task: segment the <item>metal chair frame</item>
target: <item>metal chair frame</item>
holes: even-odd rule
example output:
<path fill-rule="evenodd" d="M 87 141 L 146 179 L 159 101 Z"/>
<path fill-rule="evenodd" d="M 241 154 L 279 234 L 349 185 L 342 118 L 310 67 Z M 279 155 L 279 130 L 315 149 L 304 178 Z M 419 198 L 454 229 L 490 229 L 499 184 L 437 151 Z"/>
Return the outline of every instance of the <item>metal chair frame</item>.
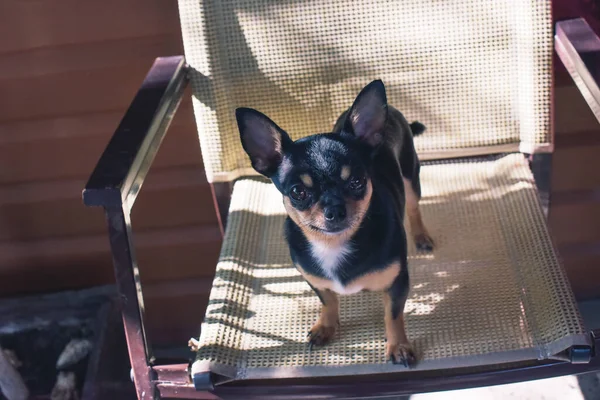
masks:
<path fill-rule="evenodd" d="M 224 398 L 265 399 L 282 399 L 303 397 L 344 398 L 409 394 L 501 384 L 600 370 L 600 328 L 590 332 L 594 345 L 590 354 L 589 349 L 571 349 L 570 361 L 537 361 L 501 366 L 490 372 L 483 372 L 471 369 L 458 369 L 446 371 L 441 375 L 435 371 L 403 372 L 403 379 L 388 375 L 374 375 L 366 377 L 359 382 L 353 377 L 310 379 L 267 380 L 213 386 L 210 381 L 201 383 L 213 388 L 209 391 L 197 391 L 189 371 L 189 364 L 156 365 L 145 333 L 143 296 L 133 242 L 130 213 L 149 169 L 181 100 L 188 81 L 188 70 L 183 55 L 156 59 L 94 170 L 83 192 L 84 203 L 88 206 L 101 206 L 105 210 L 117 286 L 120 296 L 123 322 L 138 399 L 153 399 L 161 397 L 211 399 Z M 579 18 L 556 23 L 555 49 L 595 115 L 600 120 L 600 39 L 583 19 Z M 549 190 L 551 154 L 531 154 L 531 167 L 543 199 L 547 206 Z M 232 183 L 210 184 L 222 234 L 225 229 Z"/>

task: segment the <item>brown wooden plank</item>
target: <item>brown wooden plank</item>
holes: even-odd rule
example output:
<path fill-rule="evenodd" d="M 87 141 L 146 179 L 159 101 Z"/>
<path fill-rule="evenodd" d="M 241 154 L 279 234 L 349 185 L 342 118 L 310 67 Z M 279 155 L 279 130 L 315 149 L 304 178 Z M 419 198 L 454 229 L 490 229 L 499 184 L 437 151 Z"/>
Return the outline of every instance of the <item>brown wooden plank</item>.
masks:
<path fill-rule="evenodd" d="M 556 52 L 553 53 L 554 75 L 554 89 L 559 88 L 565 86 L 569 86 L 573 84 L 573 80 L 559 58 Z"/>
<path fill-rule="evenodd" d="M 70 253 L 66 252 L 48 255 L 42 254 L 38 251 L 34 254 L 30 254 L 20 246 L 14 251 L 20 251 L 20 254 L 10 257 L 4 256 L 0 257 L 0 296 L 5 297 L 90 287 L 98 285 L 114 283 L 114 275 L 107 243 L 105 250 Z M 10 270 L 5 262 L 10 258 Z M 0 245 L 0 249 L 8 247 Z M 13 242 L 11 246 L 17 247 Z"/>
<path fill-rule="evenodd" d="M 41 263 L 39 268 L 46 268 L 51 265 L 61 266 L 54 262 L 62 257 L 79 258 L 89 253 L 97 254 L 108 251 L 108 238 L 104 235 L 93 235 L 89 236 L 68 237 L 20 242 L 0 242 L 0 264 L 3 272 L 13 272 L 36 265 L 29 261 L 34 258 Z M 214 252 L 213 246 L 219 249 L 221 238 L 220 231 L 215 226 L 184 226 L 186 227 L 166 228 L 156 230 L 139 232 L 135 232 L 135 247 L 141 251 L 145 248 L 150 248 L 152 251 L 184 244 L 198 246 L 198 251 L 203 251 L 202 243 L 208 243 L 212 247 L 208 247 Z M 192 262 L 197 263 L 195 257 Z M 99 265 L 95 261 L 93 265 Z M 165 274 L 171 271 L 165 270 Z"/>
<path fill-rule="evenodd" d="M 571 80 L 563 86 L 559 86 L 554 89 L 554 114 L 555 132 L 557 136 L 584 131 L 596 131 L 600 136 L 600 124 L 595 117 L 578 89 Z"/>
<path fill-rule="evenodd" d="M 0 121 L 0 146 L 13 143 L 29 142 L 59 138 L 86 136 L 105 135 L 108 142 L 124 115 L 125 109 L 116 111 L 101 111 L 76 115 L 58 116 L 37 119 L 31 118 L 13 121 Z M 196 129 L 191 102 L 191 92 L 189 88 L 185 93 L 180 106 L 170 126 L 170 130 L 180 130 L 187 129 L 196 133 Z"/>
<path fill-rule="evenodd" d="M 119 122 L 123 116 L 123 111 L 100 111 L 98 112 L 77 115 L 59 116 L 51 116 L 47 118 L 43 118 L 35 119 L 31 118 L 14 121 L 0 121 L 0 146 L 13 143 L 30 142 L 52 138 L 61 138 L 79 136 L 107 135 L 108 140 L 110 132 L 114 132 Z"/>
<path fill-rule="evenodd" d="M 40 203 L 60 200 L 65 201 L 75 199 L 82 204 L 81 192 L 86 183 L 85 179 L 64 180 L 39 181 L 0 186 L 0 206 L 15 204 Z M 195 165 L 191 167 L 171 167 L 163 168 L 156 166 L 149 175 L 142 188 L 141 197 L 145 191 L 152 192 L 163 190 L 197 185 L 204 186 L 208 185 L 205 174 L 199 166 Z"/>
<path fill-rule="evenodd" d="M 181 36 L 179 32 L 140 37 L 122 38 L 57 46 L 44 47 L 5 54 L 0 58 L 0 80 L 24 79 L 68 72 L 85 71 L 128 64 L 134 62 L 150 63 L 157 57 L 181 54 Z"/>
<path fill-rule="evenodd" d="M 600 188 L 600 174 L 596 173 L 600 170 L 600 144 L 594 145 L 586 145 L 570 147 L 561 146 L 556 148 L 552 162 L 552 187 L 554 192 Z"/>
<path fill-rule="evenodd" d="M 208 238 L 208 233 L 200 232 L 194 234 L 190 232 L 190 237 L 184 238 L 173 237 L 173 243 L 168 246 L 140 246 L 136 248 L 142 282 L 159 282 L 172 279 L 183 279 L 212 276 L 216 267 L 221 245 L 221 237 L 211 230 Z"/>
<path fill-rule="evenodd" d="M 190 337 L 198 337 L 201 323 L 205 315 L 205 311 L 212 286 L 213 277 L 185 279 L 151 283 L 143 286 L 146 310 L 146 322 L 150 332 L 149 336 L 153 344 L 157 346 L 168 346 L 185 347 Z"/>
<path fill-rule="evenodd" d="M 93 114 L 101 112 L 117 111 L 122 115 L 129 105 L 153 62 L 154 58 L 136 59 L 121 65 L 91 68 L 86 70 L 55 73 L 42 76 L 33 76 L 17 79 L 0 80 L 0 99 L 2 106 L 0 110 L 0 122 L 67 117 L 82 114 Z M 184 97 L 189 99 L 189 89 Z"/>
<path fill-rule="evenodd" d="M 39 1 L 8 1 L 0 2 L 0 15 L 2 19 L 0 26 L 0 54 L 43 47 L 79 43 L 84 43 L 125 38 L 174 33 L 180 32 L 177 3 L 168 1 L 157 1 L 131 0 L 124 2 L 116 0 L 107 0 L 100 2 L 83 2 L 75 0 L 63 0 L 58 3 Z"/>
<path fill-rule="evenodd" d="M 0 185 L 14 184 L 29 182 L 65 179 L 87 179 L 95 166 L 112 134 L 112 130 L 95 135 L 52 137 L 25 142 L 20 141 L 0 144 Z M 160 169 L 168 167 L 191 167 L 202 168 L 202 158 L 196 131 L 190 124 L 179 124 L 172 127 L 167 134 L 152 167 Z"/>
<path fill-rule="evenodd" d="M 0 243 L 0 296 L 8 296 L 18 294 L 52 291 L 111 283 L 114 279 L 107 235 L 94 236 L 41 240 L 37 241 Z M 141 253 L 140 262 L 141 279 L 146 283 L 167 281 L 171 279 L 184 279 L 196 277 L 209 277 L 213 274 L 221 241 L 220 231 L 215 227 L 193 227 L 188 227 L 141 232 L 137 232 L 134 237 L 137 252 Z"/>
<path fill-rule="evenodd" d="M 595 146 L 600 145 L 600 129 L 595 130 L 573 132 L 565 134 L 556 135 L 555 140 L 555 145 L 559 151 L 575 147 L 580 147 Z"/>
<path fill-rule="evenodd" d="M 42 118 L 114 110 L 125 110 L 133 98 L 151 65 L 149 61 L 144 60 L 119 66 L 53 74 L 44 76 L 0 81 L 0 97 L 3 101 L 0 110 L 0 120 L 14 120 L 34 118 Z"/>
<path fill-rule="evenodd" d="M 562 259 L 570 282 L 574 292 L 579 300 L 591 299 L 600 296 L 600 284 L 597 278 L 598 276 L 597 272 L 600 268 L 600 241 L 596 245 L 598 250 L 594 252 L 589 252 L 573 253 L 562 255 Z M 561 251 L 559 247 L 559 252 Z"/>
<path fill-rule="evenodd" d="M 77 183 L 71 186 L 72 191 L 68 198 L 36 201 L 30 198 L 26 201 L 4 204 L 0 204 L 0 241 L 14 240 L 21 241 L 65 236 L 102 234 L 106 233 L 106 223 L 103 215 L 84 206 L 81 200 L 81 181 L 73 181 Z M 209 211 L 214 208 L 210 193 L 210 187 L 203 179 L 201 170 L 184 171 L 185 175 L 177 171 L 168 171 L 163 174 L 165 178 L 170 176 L 172 180 L 159 186 L 150 184 L 144 187 L 139 198 L 134 207 L 132 217 L 135 230 L 143 230 L 192 225 L 217 224 L 216 213 Z"/>
<path fill-rule="evenodd" d="M 595 202 L 600 203 L 600 188 L 596 189 L 587 189 L 557 192 L 552 193 L 552 206 L 559 206 L 565 204 L 576 204 L 590 202 Z"/>
<path fill-rule="evenodd" d="M 77 176 L 88 177 L 123 116 L 124 110 L 92 113 L 73 116 L 23 120 L 12 122 L 0 122 L 0 184 L 12 183 Z M 201 165 L 202 161 L 196 126 L 191 107 L 190 90 L 185 95 L 180 108 L 176 114 L 155 161 L 154 165 L 159 168 L 166 166 Z M 74 153 L 65 156 L 65 150 L 70 150 Z"/>
<path fill-rule="evenodd" d="M 0 185 L 32 181 L 55 180 L 62 178 L 87 178 L 122 118 L 124 111 L 114 112 L 97 112 L 74 116 L 4 122 L 0 121 Z M 154 163 L 154 167 L 202 165 L 201 153 L 188 90 L 180 108 L 173 121 Z"/>
<path fill-rule="evenodd" d="M 187 292 L 175 297 L 155 297 L 152 295 L 145 295 L 146 324 L 148 331 L 148 335 L 153 345 L 166 347 L 170 346 L 177 347 L 182 347 L 187 346 L 188 340 L 192 337 L 198 337 L 200 332 L 200 328 L 205 312 L 208 301 L 209 293 L 210 288 L 205 288 L 203 284 L 199 284 L 194 292 Z"/>
<path fill-rule="evenodd" d="M 593 201 L 582 203 L 564 204 L 551 206 L 549 213 L 549 226 L 556 243 L 559 247 L 565 245 L 594 242 L 600 239 L 600 203 Z"/>

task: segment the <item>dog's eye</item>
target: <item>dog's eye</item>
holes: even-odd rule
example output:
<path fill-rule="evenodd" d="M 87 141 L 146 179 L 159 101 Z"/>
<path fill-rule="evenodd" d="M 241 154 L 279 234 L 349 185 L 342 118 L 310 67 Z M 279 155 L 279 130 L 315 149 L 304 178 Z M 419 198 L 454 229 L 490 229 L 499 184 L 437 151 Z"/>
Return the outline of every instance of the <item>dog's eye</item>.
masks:
<path fill-rule="evenodd" d="M 307 196 L 307 192 L 303 185 L 296 185 L 291 188 L 290 193 L 290 197 L 296 201 L 300 201 L 305 200 Z"/>
<path fill-rule="evenodd" d="M 364 181 L 366 181 L 364 177 L 356 177 L 352 176 L 349 181 L 349 188 L 352 190 L 358 190 L 362 189 L 366 182 Z"/>

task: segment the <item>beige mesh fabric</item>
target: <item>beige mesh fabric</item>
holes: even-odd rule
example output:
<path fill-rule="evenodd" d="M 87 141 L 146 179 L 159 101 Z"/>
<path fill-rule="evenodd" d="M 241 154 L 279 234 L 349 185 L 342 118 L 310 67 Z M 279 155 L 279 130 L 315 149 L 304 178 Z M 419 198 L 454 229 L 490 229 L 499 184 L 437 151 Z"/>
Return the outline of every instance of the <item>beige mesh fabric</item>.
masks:
<path fill-rule="evenodd" d="M 499 363 L 550 358 L 573 345 L 588 343 L 572 293 L 550 242 L 531 173 L 523 156 L 517 153 L 492 160 L 440 162 L 422 167 L 423 198 L 421 204 L 424 219 L 438 247 L 432 254 L 418 253 L 409 239 L 411 289 L 405 312 L 409 340 L 413 341 L 421 360 L 416 369 L 430 369 L 490 365 Z M 240 379 L 352 374 L 401 371 L 405 368 L 386 363 L 384 357 L 384 322 L 381 294 L 363 293 L 341 297 L 341 329 L 332 344 L 308 351 L 306 333 L 317 319 L 320 309 L 319 300 L 292 265 L 283 235 L 284 210 L 281 196 L 271 183 L 246 178 L 235 183 L 226 235 L 200 337 L 201 346 L 192 373 L 211 371 L 229 378 Z"/>
<path fill-rule="evenodd" d="M 552 43 L 550 0 L 439 1 L 433 0 L 374 1 L 370 0 L 323 0 L 301 1 L 245 0 L 226 1 L 178 0 L 186 58 L 191 67 L 194 108 L 208 181 L 227 181 L 246 174 L 254 174 L 240 144 L 234 113 L 236 106 L 252 107 L 264 112 L 296 139 L 310 134 L 330 131 L 336 119 L 351 103 L 362 87 L 374 79 L 383 79 L 388 91 L 389 102 L 405 114 L 407 119 L 422 121 L 429 129 L 417 142 L 422 159 L 520 150 L 530 152 L 550 145 L 549 123 Z"/>

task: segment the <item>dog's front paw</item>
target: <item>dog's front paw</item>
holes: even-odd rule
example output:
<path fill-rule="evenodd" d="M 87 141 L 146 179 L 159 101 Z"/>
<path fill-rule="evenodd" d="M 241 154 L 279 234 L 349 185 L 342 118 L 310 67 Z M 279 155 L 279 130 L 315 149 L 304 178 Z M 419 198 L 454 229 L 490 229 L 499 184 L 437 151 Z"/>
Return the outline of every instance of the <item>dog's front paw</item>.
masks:
<path fill-rule="evenodd" d="M 425 251 L 428 252 L 433 251 L 434 247 L 434 242 L 432 238 L 426 233 L 419 233 L 414 236 L 414 239 L 417 250 L 421 251 Z"/>
<path fill-rule="evenodd" d="M 412 347 L 409 343 L 403 343 L 399 344 L 387 343 L 386 346 L 386 359 L 390 361 L 394 364 L 402 364 L 406 367 L 411 367 L 415 365 L 417 360 L 416 359 L 415 353 Z"/>
<path fill-rule="evenodd" d="M 334 336 L 338 326 L 326 326 L 320 322 L 317 322 L 311 329 L 308 334 L 309 340 L 309 346 L 311 350 L 313 345 L 323 345 L 327 343 L 332 340 Z"/>

